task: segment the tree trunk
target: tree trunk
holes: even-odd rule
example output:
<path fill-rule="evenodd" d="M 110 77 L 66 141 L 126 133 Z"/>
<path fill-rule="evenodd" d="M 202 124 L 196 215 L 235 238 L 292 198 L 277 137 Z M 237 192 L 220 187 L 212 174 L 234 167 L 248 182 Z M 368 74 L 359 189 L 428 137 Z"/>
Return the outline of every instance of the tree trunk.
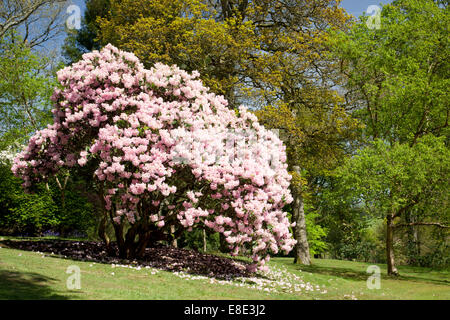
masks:
<path fill-rule="evenodd" d="M 177 244 L 177 240 L 175 236 L 175 225 L 171 225 L 170 228 L 172 240 L 171 245 L 176 248 L 178 247 Z"/>
<path fill-rule="evenodd" d="M 97 208 L 98 212 L 100 212 L 100 219 L 97 232 L 98 235 L 105 245 L 107 254 L 111 256 L 115 254 L 114 250 L 111 246 L 111 243 L 106 231 L 107 230 L 108 214 L 105 208 L 105 200 L 103 196 L 103 190 L 101 187 L 101 191 L 97 193 L 94 193 L 95 196 L 91 198 L 91 200 Z"/>
<path fill-rule="evenodd" d="M 117 245 L 119 249 L 119 258 L 130 260 L 133 259 L 142 258 L 148 245 L 161 240 L 167 241 L 170 239 L 168 234 L 154 227 L 152 227 L 145 223 L 139 222 L 132 225 L 128 230 L 124 237 L 123 224 L 119 224 L 113 223 L 117 241 Z"/>
<path fill-rule="evenodd" d="M 137 244 L 135 257 L 143 257 L 145 253 L 145 249 L 146 249 L 150 239 L 150 232 L 148 231 L 144 233 L 139 235 L 138 243 Z"/>
<path fill-rule="evenodd" d="M 311 265 L 311 260 L 309 250 L 309 245 L 307 239 L 306 227 L 306 223 L 304 209 L 304 205 L 303 198 L 299 190 L 295 188 L 293 196 L 294 197 L 293 208 L 293 219 L 296 224 L 294 231 L 294 237 L 297 242 L 294 253 L 294 263 L 297 263 L 307 265 Z M 299 174 L 300 174 L 300 168 L 296 165 L 293 170 Z"/>
<path fill-rule="evenodd" d="M 103 242 L 106 248 L 108 255 L 113 255 L 114 251 L 111 246 L 110 240 L 106 232 L 107 222 L 107 215 L 103 210 L 101 219 L 98 227 L 98 235 L 99 237 Z"/>
<path fill-rule="evenodd" d="M 398 271 L 396 267 L 395 266 L 394 256 L 393 243 L 393 216 L 388 214 L 387 218 L 386 239 L 386 251 L 387 257 L 388 275 L 398 275 Z"/>
<path fill-rule="evenodd" d="M 420 246 L 419 227 L 420 226 L 414 225 L 413 228 L 413 237 L 414 241 L 415 251 L 417 257 L 420 257 L 421 251 Z M 418 222 L 417 216 L 413 216 L 413 222 Z"/>
<path fill-rule="evenodd" d="M 219 251 L 223 253 L 230 253 L 229 245 L 227 241 L 226 242 L 226 237 L 221 233 L 219 233 L 219 237 L 220 243 Z"/>
<path fill-rule="evenodd" d="M 126 258 L 126 251 L 125 244 L 123 236 L 123 224 L 116 224 L 112 219 L 113 218 L 111 212 L 110 214 L 110 219 L 111 219 L 114 230 L 115 234 L 116 242 L 119 252 L 119 257 L 124 258 Z"/>
<path fill-rule="evenodd" d="M 421 253 L 420 241 L 419 230 L 418 226 L 414 226 L 414 238 L 415 248 L 417 256 L 418 257 L 420 257 Z"/>
<path fill-rule="evenodd" d="M 206 230 L 204 228 L 203 231 L 203 252 L 206 252 L 207 248 L 206 234 Z"/>

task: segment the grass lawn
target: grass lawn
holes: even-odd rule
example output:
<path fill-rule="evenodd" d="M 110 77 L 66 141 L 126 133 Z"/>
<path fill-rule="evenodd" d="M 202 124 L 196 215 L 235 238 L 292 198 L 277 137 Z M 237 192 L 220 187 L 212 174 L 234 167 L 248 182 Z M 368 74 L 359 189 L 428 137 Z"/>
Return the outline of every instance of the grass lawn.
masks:
<path fill-rule="evenodd" d="M 365 284 L 370 275 L 365 271 L 370 264 L 365 263 L 324 259 L 315 259 L 310 267 L 294 265 L 291 258 L 273 258 L 270 264 L 274 281 L 265 283 L 263 278 L 240 281 L 219 281 L 182 273 L 174 273 L 148 268 L 133 268 L 58 258 L 48 254 L 4 248 L 0 249 L 0 299 L 176 299 L 332 299 L 450 299 L 450 270 L 435 271 L 427 268 L 399 267 L 400 276 L 396 278 L 386 276 L 386 265 L 378 265 L 381 269 L 381 288 L 369 290 Z M 66 286 L 67 279 L 70 275 L 65 272 L 70 265 L 77 265 L 81 271 L 81 290 L 69 290 Z"/>

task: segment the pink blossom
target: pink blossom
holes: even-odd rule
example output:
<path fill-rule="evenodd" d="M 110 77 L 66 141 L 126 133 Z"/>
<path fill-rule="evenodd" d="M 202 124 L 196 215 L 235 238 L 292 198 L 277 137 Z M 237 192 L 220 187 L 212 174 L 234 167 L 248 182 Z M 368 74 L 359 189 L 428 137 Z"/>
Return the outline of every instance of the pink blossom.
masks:
<path fill-rule="evenodd" d="M 204 87 L 196 71 L 191 74 L 177 67 L 157 63 L 148 71 L 134 55 L 120 50 L 109 44 L 100 50 L 83 55 L 82 60 L 59 71 L 57 75 L 61 88 L 54 91 L 53 125 L 37 132 L 31 137 L 28 146 L 16 156 L 12 168 L 14 174 L 23 179 L 25 189 L 56 174 L 62 169 L 85 167 L 98 185 L 103 187 L 106 210 L 112 214 L 114 224 L 128 221 L 131 225 L 143 222 L 142 208 L 157 212 L 163 198 L 181 225 L 189 229 L 198 224 L 223 234 L 235 254 L 243 247 L 249 247 L 255 262 L 251 269 L 264 266 L 268 252 L 289 251 L 296 245 L 289 230 L 290 222 L 282 208 L 293 200 L 289 190 L 291 177 L 287 172 L 286 149 L 281 140 L 258 123 L 256 116 L 244 106 L 239 107 L 238 113 L 228 107 L 228 103 L 223 96 L 217 96 Z M 149 212 L 149 220 L 161 228 L 173 221 L 155 212 Z M 88 158 L 92 168 L 88 168 Z"/>

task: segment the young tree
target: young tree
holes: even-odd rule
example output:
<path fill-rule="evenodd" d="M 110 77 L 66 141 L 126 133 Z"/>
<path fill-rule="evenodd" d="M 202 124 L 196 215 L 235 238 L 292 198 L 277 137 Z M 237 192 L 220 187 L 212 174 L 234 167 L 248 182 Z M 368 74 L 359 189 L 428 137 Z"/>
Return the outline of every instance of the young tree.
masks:
<path fill-rule="evenodd" d="M 197 78 L 198 72 L 189 74 L 175 66 L 157 65 L 147 71 L 134 55 L 108 45 L 100 52 L 96 51 L 83 55 L 83 60 L 58 72 L 61 89 L 54 91 L 54 124 L 38 132 L 31 138 L 28 146 L 16 159 L 12 169 L 15 174 L 23 178 L 25 187 L 32 188 L 34 182 L 50 177 L 65 168 L 78 169 L 91 178 L 104 202 L 104 207 L 114 226 L 120 257 L 127 258 L 140 257 L 149 243 L 162 239 L 168 240 L 171 226 L 176 226 L 175 235 L 199 223 L 223 234 L 236 255 L 242 248 L 251 253 L 254 263 L 250 268 L 262 267 L 269 258 L 268 252 L 289 251 L 295 243 L 289 232 L 290 224 L 282 207 L 292 201 L 288 186 L 291 178 L 287 171 L 285 147 L 275 134 L 259 124 L 255 116 L 242 107 L 237 110 L 230 110 L 225 99 L 209 92 Z"/>
<path fill-rule="evenodd" d="M 428 135 L 418 139 L 415 145 L 402 144 L 396 143 L 392 146 L 380 140 L 376 140 L 372 145 L 359 151 L 358 155 L 350 159 L 341 167 L 336 170 L 337 177 L 341 179 L 342 194 L 360 202 L 365 205 L 369 213 L 386 218 L 387 233 L 386 240 L 386 252 L 388 268 L 388 274 L 393 275 L 399 274 L 395 266 L 393 246 L 394 229 L 408 225 L 426 225 L 447 228 L 449 221 L 448 199 L 450 160 L 450 151 L 446 146 L 443 138 L 437 138 L 432 135 Z M 400 218 L 409 210 L 415 208 L 422 208 L 421 212 L 425 215 L 425 221 L 406 224 L 400 222 Z M 426 221 L 430 219 L 441 219 L 441 221 Z"/>

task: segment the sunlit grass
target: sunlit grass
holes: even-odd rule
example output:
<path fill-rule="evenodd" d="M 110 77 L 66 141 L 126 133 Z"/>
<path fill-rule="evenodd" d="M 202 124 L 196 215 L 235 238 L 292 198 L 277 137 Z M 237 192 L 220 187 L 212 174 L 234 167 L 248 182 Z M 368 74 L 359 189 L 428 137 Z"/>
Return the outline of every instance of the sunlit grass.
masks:
<path fill-rule="evenodd" d="M 385 265 L 378 265 L 381 269 L 381 289 L 369 290 L 366 285 L 367 278 L 371 275 L 365 271 L 370 264 L 366 263 L 323 259 L 315 259 L 312 266 L 307 267 L 292 264 L 292 258 L 273 258 L 270 263 L 271 273 L 264 277 L 256 277 L 252 279 L 237 279 L 233 281 L 223 281 L 182 273 L 175 273 L 148 268 L 77 261 L 58 258 L 48 254 L 4 248 L 0 249 L 0 299 L 181 299 L 324 299 L 450 299 L 450 274 L 448 270 L 438 271 L 425 268 L 399 267 L 400 274 L 398 278 L 387 277 Z M 81 271 L 81 290 L 69 290 L 66 285 L 67 278 L 71 275 L 65 272 L 70 265 L 78 265 Z"/>

